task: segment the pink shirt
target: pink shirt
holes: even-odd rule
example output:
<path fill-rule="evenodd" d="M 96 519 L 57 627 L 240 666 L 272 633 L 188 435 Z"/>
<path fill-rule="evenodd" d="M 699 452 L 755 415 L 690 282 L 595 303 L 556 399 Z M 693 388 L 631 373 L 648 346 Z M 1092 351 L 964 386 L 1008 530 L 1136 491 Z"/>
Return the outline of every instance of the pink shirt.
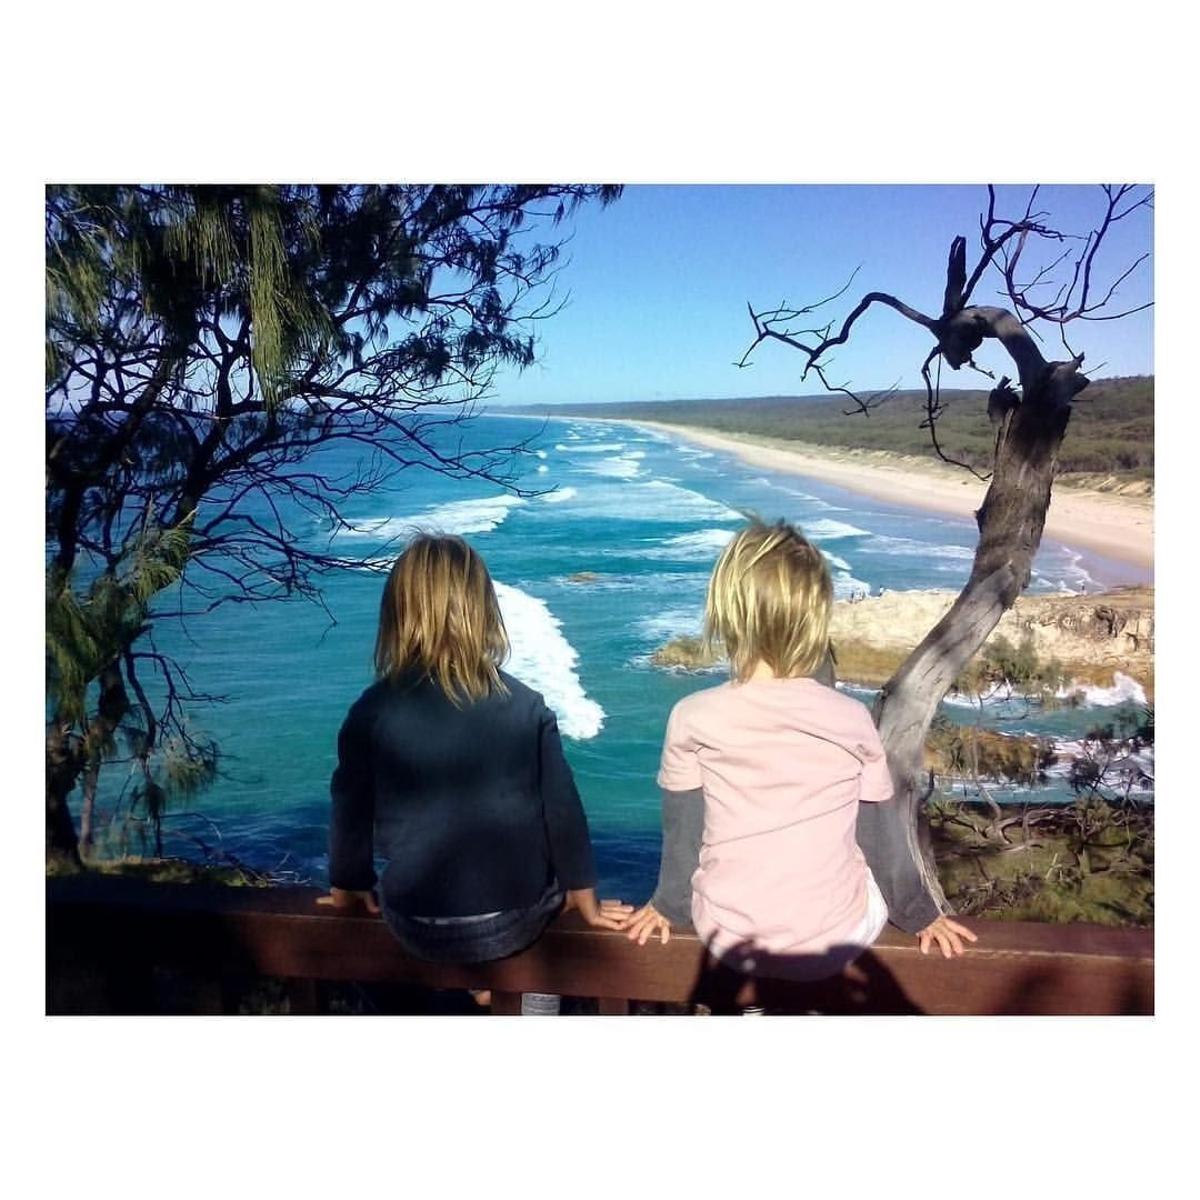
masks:
<path fill-rule="evenodd" d="M 885 754 L 868 709 L 858 701 L 807 677 L 728 683 L 690 695 L 674 706 L 668 724 L 657 783 L 674 792 L 702 788 L 705 802 L 704 831 L 699 867 L 694 875 L 692 915 L 696 931 L 714 953 L 722 956 L 737 947 L 785 955 L 820 954 L 851 936 L 867 914 L 867 866 L 854 836 L 859 802 L 881 802 L 893 795 Z"/>

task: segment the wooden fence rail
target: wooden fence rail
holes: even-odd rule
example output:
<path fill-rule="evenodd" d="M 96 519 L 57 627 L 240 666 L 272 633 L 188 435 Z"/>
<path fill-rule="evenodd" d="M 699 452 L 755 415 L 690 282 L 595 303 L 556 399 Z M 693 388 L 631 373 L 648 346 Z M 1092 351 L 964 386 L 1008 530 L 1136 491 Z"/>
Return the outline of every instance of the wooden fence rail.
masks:
<path fill-rule="evenodd" d="M 673 934 L 668 945 L 637 946 L 619 933 L 588 928 L 573 914 L 558 919 L 535 945 L 510 959 L 474 966 L 431 964 L 406 956 L 379 918 L 342 914 L 314 905 L 319 890 L 307 888 L 262 889 L 156 884 L 131 879 L 85 876 L 47 880 L 47 1011 L 51 1013 L 147 1012 L 147 982 L 156 970 L 181 972 L 212 985 L 197 1010 L 223 1011 L 222 979 L 260 977 L 291 981 L 294 1011 L 314 1008 L 312 981 L 411 986 L 435 989 L 486 988 L 493 990 L 493 1013 L 518 1012 L 521 992 L 540 992 L 598 999 L 600 1013 L 628 1013 L 630 1001 L 704 1004 L 719 1013 L 754 1000 L 774 1010 L 793 1012 L 966 1015 L 1049 1014 L 1148 1014 L 1153 1012 L 1153 932 L 1146 930 L 965 920 L 980 938 L 964 957 L 951 961 L 918 953 L 914 939 L 892 929 L 844 975 L 823 985 L 747 983 L 707 969 L 704 948 L 690 931 Z"/>

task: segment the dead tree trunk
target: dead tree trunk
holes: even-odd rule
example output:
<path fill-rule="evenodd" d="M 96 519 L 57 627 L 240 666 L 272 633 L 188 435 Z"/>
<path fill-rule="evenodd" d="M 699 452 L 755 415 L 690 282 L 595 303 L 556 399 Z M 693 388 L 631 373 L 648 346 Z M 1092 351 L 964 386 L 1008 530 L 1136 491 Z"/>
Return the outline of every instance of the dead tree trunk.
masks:
<path fill-rule="evenodd" d="M 930 789 L 923 766 L 923 749 L 929 726 L 943 697 L 1030 580 L 1032 562 L 1041 541 L 1059 449 L 1071 412 L 1071 399 L 1088 384 L 1080 372 L 1081 359 L 1046 363 L 1033 340 L 1011 313 L 996 308 L 970 308 L 935 326 L 941 352 L 953 367 L 966 362 L 983 337 L 999 337 L 1017 365 L 1023 390 L 1019 400 L 1004 381 L 993 393 L 988 409 L 998 427 L 993 477 L 976 517 L 980 536 L 969 581 L 944 618 L 935 626 L 881 690 L 875 716 L 891 765 L 896 795 L 909 814 L 910 846 L 931 895 L 945 911 L 949 907 L 939 883 L 923 811 Z"/>
<path fill-rule="evenodd" d="M 999 341 L 1016 367 L 1020 395 L 1003 378 L 989 397 L 988 416 L 997 429 L 990 489 L 976 515 L 980 536 L 969 581 L 945 617 L 935 626 L 882 689 L 874 714 L 888 755 L 897 799 L 907 811 L 910 849 L 932 897 L 945 909 L 924 819 L 924 802 L 929 792 L 923 767 L 923 749 L 929 726 L 947 691 L 1028 583 L 1044 526 L 1059 449 L 1069 421 L 1073 398 L 1089 383 L 1080 372 L 1084 356 L 1067 347 L 1066 326 L 1081 320 L 1116 320 L 1152 306 L 1152 300 L 1101 317 L 1120 287 L 1149 256 L 1149 250 L 1103 285 L 1096 258 L 1111 228 L 1137 211 L 1152 207 L 1153 189 L 1104 184 L 1105 209 L 1097 226 L 1085 237 L 1070 236 L 1044 223 L 1045 213 L 1033 211 L 1040 188 L 1033 189 L 1022 217 L 1012 221 L 997 215 L 995 189 L 989 186 L 987 211 L 980 219 L 982 254 L 968 274 L 966 238 L 957 236 L 951 244 L 941 316 L 931 317 L 886 292 L 868 291 L 836 330 L 813 315 L 846 293 L 855 275 L 837 292 L 814 303 L 756 311 L 748 305 L 756 335 L 738 365 L 747 366 L 756 347 L 772 340 L 805 355 L 804 379 L 812 371 L 829 390 L 847 396 L 863 414 L 888 398 L 890 391 L 865 398 L 827 378 L 828 353 L 849 341 L 861 316 L 879 305 L 926 329 L 935 343 L 922 368 L 927 400 L 925 427 L 938 454 L 950 463 L 937 438 L 936 422 L 944 407 L 930 377 L 930 364 L 942 358 L 953 369 L 974 365 L 973 354 L 987 338 Z M 999 274 L 1011 308 L 971 304 L 974 289 L 988 273 Z M 1031 329 L 1054 329 L 1071 358 L 1047 362 Z M 1028 246 L 1053 247 L 1054 261 L 1021 265 Z M 1053 281 L 1056 270 L 1073 258 L 1062 280 Z"/>

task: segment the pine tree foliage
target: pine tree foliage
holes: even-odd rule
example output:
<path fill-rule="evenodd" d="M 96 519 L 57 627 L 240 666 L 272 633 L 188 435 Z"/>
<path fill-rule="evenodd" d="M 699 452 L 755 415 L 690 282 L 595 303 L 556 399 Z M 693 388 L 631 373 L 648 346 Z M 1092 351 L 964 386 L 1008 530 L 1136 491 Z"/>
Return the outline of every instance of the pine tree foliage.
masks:
<path fill-rule="evenodd" d="M 441 450 L 436 431 L 466 418 L 502 367 L 526 367 L 535 359 L 537 322 L 553 314 L 561 241 L 538 239 L 586 201 L 610 202 L 620 189 L 594 186 L 69 185 L 48 187 L 46 201 L 46 603 L 48 812 L 57 845 L 70 837 L 61 813 L 75 784 L 124 738 L 144 770 L 134 798 L 154 824 L 170 796 L 200 785 L 216 771 L 218 750 L 196 735 L 185 718 L 185 701 L 196 698 L 179 666 L 152 648 L 146 633 L 167 615 L 155 603 L 170 589 L 173 616 L 193 616 L 221 604 L 299 595 L 320 601 L 320 574 L 341 560 L 310 550 L 280 514 L 297 505 L 337 529 L 346 500 L 379 487 L 398 471 L 419 463 L 454 478 L 482 478 L 509 486 L 514 445 L 468 455 Z M 362 467 L 352 479 L 329 477 L 310 461 L 314 450 L 338 442 L 359 447 Z"/>

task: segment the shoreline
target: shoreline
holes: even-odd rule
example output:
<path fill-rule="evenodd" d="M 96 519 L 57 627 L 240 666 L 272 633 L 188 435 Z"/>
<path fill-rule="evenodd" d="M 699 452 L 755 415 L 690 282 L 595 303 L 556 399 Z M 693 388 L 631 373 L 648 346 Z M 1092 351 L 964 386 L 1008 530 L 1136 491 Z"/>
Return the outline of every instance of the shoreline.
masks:
<path fill-rule="evenodd" d="M 854 451 L 788 443 L 747 435 L 720 433 L 700 427 L 642 420 L 588 417 L 592 421 L 637 426 L 718 451 L 732 453 L 746 463 L 810 478 L 892 504 L 971 519 L 982 501 L 987 485 L 964 471 L 883 451 Z M 1153 583 L 1154 510 L 1152 500 L 1060 487 L 1053 493 L 1044 531 L 1045 536 L 1071 547 L 1083 548 L 1146 571 L 1145 583 Z"/>

